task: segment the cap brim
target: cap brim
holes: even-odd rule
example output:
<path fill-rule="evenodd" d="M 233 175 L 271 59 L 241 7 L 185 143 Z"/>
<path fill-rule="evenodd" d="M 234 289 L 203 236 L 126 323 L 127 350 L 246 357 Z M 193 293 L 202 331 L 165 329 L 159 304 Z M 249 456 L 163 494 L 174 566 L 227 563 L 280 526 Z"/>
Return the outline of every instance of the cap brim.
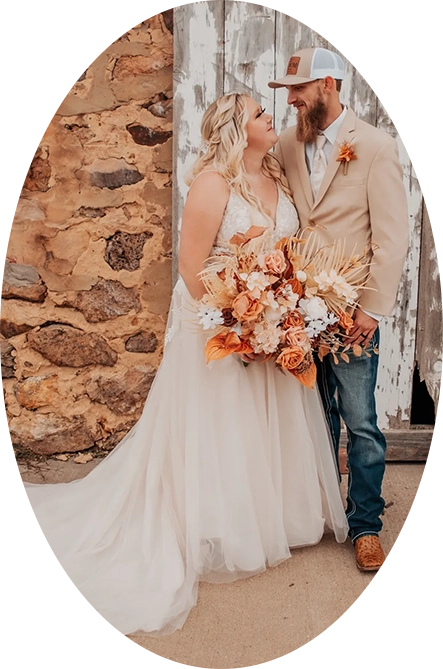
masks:
<path fill-rule="evenodd" d="M 312 78 L 300 77 L 294 75 L 290 75 L 274 81 L 269 82 L 268 85 L 271 88 L 277 88 L 289 86 L 294 85 L 298 85 L 314 81 L 316 80 Z"/>

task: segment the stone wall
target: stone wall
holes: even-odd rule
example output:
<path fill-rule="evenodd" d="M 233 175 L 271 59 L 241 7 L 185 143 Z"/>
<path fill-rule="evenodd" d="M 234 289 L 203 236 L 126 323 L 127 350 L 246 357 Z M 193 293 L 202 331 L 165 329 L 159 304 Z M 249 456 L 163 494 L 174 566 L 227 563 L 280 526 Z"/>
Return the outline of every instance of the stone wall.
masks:
<path fill-rule="evenodd" d="M 111 449 L 137 420 L 162 356 L 162 344 L 171 291 L 172 54 L 172 30 L 171 11 L 142 22 L 110 46 L 80 77 L 54 116 L 38 148 L 23 187 L 11 233 L 4 276 L 0 330 L 5 400 L 13 443 L 23 452 L 30 450 L 40 454 L 63 454 L 86 450 Z"/>

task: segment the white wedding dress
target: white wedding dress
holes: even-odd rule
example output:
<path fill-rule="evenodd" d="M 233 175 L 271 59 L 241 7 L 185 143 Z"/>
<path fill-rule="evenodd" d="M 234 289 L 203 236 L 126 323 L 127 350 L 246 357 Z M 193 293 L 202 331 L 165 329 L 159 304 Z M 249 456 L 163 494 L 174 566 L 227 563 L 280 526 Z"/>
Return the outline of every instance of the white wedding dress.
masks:
<path fill-rule="evenodd" d="M 318 391 L 305 388 L 295 378 L 276 369 L 271 361 L 243 366 L 236 355 L 205 365 L 204 344 L 208 335 L 195 325 L 195 310 L 182 278 L 177 281 L 173 294 L 163 358 L 140 419 L 118 446 L 85 478 L 66 484 L 24 484 L 33 508 L 47 540 L 72 581 L 102 616 L 123 633 L 142 631 L 155 635 L 171 633 L 182 626 L 197 600 L 198 580 L 227 581 L 256 574 L 290 557 L 290 548 L 319 543 L 327 525 L 340 543 L 347 538 L 347 523 L 339 491 L 337 469 Z M 232 192 L 214 248 L 238 231 L 246 231 L 252 223 L 264 225 L 264 218 Z M 294 207 L 280 189 L 274 234 L 276 239 L 296 233 L 298 223 Z"/>

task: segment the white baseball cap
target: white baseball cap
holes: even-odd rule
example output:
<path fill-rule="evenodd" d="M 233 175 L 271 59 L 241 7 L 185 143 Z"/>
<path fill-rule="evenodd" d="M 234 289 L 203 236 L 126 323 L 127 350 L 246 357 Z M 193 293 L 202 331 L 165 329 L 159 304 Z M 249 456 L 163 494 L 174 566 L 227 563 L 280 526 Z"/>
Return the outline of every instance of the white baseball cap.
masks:
<path fill-rule="evenodd" d="M 306 83 L 329 76 L 340 81 L 344 78 L 344 73 L 345 69 L 343 60 L 337 53 L 321 47 L 302 49 L 295 53 L 290 59 L 287 68 L 286 74 L 283 78 L 267 83 L 270 88 L 277 88 Z"/>

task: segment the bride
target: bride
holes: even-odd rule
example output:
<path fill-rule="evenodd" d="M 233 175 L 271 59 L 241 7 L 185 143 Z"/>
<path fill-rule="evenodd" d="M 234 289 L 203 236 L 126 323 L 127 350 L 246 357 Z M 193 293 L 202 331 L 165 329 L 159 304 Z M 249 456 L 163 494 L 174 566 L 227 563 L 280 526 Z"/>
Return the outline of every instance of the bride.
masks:
<path fill-rule="evenodd" d="M 305 388 L 291 375 L 277 370 L 273 362 L 253 362 L 246 367 L 236 355 L 206 366 L 204 354 L 205 335 L 196 325 L 192 298 L 200 299 L 205 292 L 199 276 L 205 260 L 236 232 L 246 232 L 252 224 L 271 227 L 276 241 L 297 231 L 298 221 L 288 184 L 270 150 L 277 141 L 271 118 L 253 99 L 240 93 L 222 96 L 206 110 L 202 125 L 203 145 L 192 172 L 192 180 L 183 215 L 179 261 L 180 276 L 173 292 L 163 359 L 139 421 L 113 451 L 84 478 L 71 483 L 48 485 L 25 484 L 29 499 L 48 542 L 72 581 L 102 616 L 123 633 L 167 634 L 182 627 L 197 598 L 198 580 L 221 582 L 251 576 L 290 557 L 290 548 L 317 544 L 328 526 L 338 541 L 345 542 L 348 528 L 339 490 L 337 469 L 318 392 Z"/>

